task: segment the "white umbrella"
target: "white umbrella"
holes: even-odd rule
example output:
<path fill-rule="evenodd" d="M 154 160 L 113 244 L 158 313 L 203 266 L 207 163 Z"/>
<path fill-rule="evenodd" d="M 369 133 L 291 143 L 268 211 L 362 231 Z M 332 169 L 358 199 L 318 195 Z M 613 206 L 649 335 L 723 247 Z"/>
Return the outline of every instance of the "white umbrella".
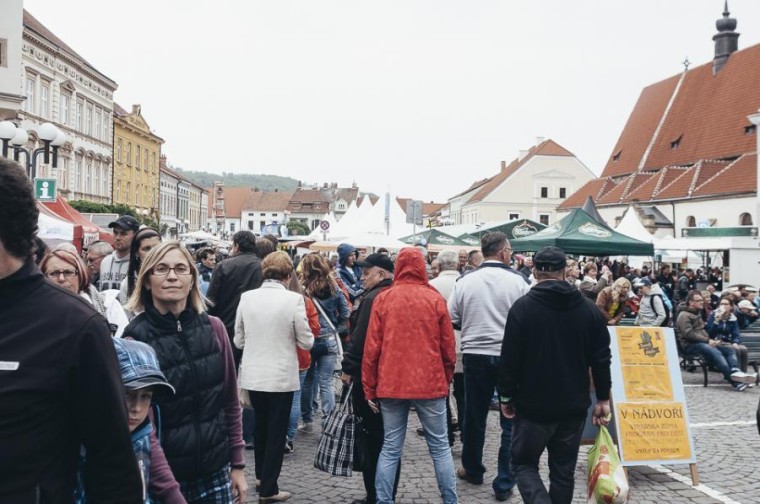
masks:
<path fill-rule="evenodd" d="M 192 232 L 181 234 L 180 237 L 192 239 L 198 241 L 210 241 L 219 242 L 220 240 L 219 238 L 209 233 L 202 230 L 198 230 Z"/>
<path fill-rule="evenodd" d="M 322 241 L 316 242 L 310 245 L 309 249 L 322 251 L 331 250 L 336 250 L 339 245 L 343 243 L 347 243 L 359 248 L 385 248 L 391 250 L 398 250 L 405 247 L 409 247 L 410 245 L 382 234 L 366 233 L 351 236 L 333 241 Z"/>

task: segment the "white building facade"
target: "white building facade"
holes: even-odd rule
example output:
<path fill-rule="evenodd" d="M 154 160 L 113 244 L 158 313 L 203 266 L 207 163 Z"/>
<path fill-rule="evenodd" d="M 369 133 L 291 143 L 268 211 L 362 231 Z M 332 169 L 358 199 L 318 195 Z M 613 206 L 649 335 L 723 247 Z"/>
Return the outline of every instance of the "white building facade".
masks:
<path fill-rule="evenodd" d="M 165 167 L 164 162 L 163 156 L 160 168 L 160 215 L 159 226 L 162 234 L 166 237 L 177 236 L 178 220 L 178 188 L 180 179 L 176 174 Z"/>

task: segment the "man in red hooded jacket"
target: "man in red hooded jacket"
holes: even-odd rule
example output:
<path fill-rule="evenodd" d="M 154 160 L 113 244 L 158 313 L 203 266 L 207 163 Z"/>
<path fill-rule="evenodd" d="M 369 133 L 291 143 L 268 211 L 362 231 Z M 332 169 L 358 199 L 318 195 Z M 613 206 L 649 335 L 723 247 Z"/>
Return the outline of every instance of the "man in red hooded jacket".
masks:
<path fill-rule="evenodd" d="M 428 282 L 424 259 L 420 252 L 413 248 L 401 249 L 396 262 L 393 285 L 378 295 L 374 302 L 367 332 L 362 365 L 362 383 L 366 399 L 374 411 L 381 411 L 384 425 L 384 442 L 377 466 L 376 479 L 377 504 L 391 503 L 396 472 L 403 449 L 410 406 L 414 406 L 421 421 L 434 466 L 443 504 L 457 503 L 456 477 L 447 435 L 446 400 L 456 361 L 454 334 L 445 299 Z"/>

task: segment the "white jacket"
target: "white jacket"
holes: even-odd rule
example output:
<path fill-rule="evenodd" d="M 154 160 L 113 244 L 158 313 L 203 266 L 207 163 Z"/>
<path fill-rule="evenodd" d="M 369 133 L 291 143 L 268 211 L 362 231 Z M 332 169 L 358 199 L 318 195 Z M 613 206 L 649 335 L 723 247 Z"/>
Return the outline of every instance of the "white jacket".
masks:
<path fill-rule="evenodd" d="M 234 344 L 243 351 L 238 378 L 239 385 L 242 389 L 265 392 L 288 392 L 298 390 L 300 386 L 296 346 L 308 350 L 312 347 L 314 339 L 308 323 L 304 299 L 301 295 L 287 290 L 282 283 L 275 281 L 265 281 L 260 288 L 248 291 L 243 293 L 236 313 Z"/>

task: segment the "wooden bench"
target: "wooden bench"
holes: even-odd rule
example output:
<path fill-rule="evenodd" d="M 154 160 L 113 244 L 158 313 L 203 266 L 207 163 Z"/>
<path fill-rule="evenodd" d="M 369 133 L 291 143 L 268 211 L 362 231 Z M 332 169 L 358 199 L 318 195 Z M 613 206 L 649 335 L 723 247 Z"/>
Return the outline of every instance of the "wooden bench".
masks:
<path fill-rule="evenodd" d="M 753 369 L 756 374 L 757 374 L 760 367 L 760 332 L 759 328 L 754 328 L 751 326 L 741 332 L 742 344 L 748 348 L 748 363 Z M 758 374 L 758 378 L 756 378 L 756 385 L 760 384 L 760 374 Z"/>

